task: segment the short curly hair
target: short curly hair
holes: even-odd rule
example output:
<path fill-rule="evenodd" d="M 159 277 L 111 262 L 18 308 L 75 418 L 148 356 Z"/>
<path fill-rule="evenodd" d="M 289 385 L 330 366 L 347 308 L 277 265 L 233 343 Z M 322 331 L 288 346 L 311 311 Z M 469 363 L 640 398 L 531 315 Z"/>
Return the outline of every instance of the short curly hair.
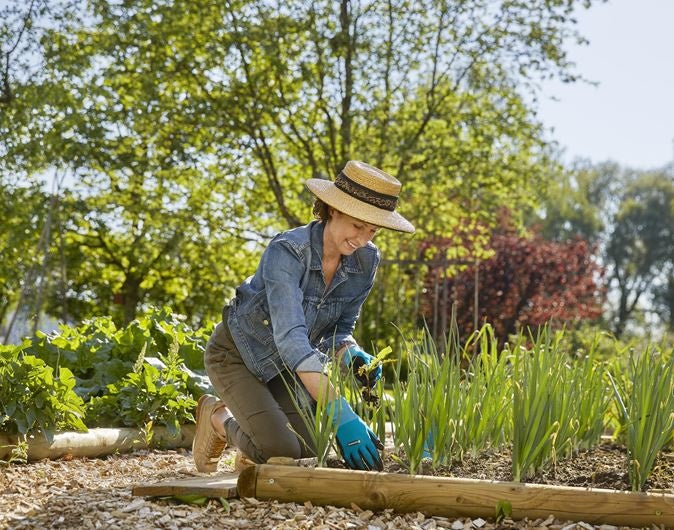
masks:
<path fill-rule="evenodd" d="M 324 202 L 320 199 L 316 198 L 314 202 L 313 209 L 313 214 L 315 218 L 320 220 L 325 223 L 330 219 L 330 207 Z"/>

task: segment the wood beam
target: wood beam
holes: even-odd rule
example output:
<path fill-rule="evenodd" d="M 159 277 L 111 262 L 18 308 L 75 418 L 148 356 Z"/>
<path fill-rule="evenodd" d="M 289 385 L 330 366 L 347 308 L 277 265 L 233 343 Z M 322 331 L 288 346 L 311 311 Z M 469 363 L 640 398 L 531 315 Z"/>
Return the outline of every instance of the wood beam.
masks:
<path fill-rule="evenodd" d="M 238 481 L 238 489 L 240 497 L 254 497 L 261 500 L 277 500 L 281 502 L 311 502 L 316 505 L 329 505 L 350 507 L 353 502 L 363 509 L 380 510 L 391 508 L 400 512 L 420 512 L 448 517 L 495 517 L 499 508 L 510 507 L 509 517 L 516 520 L 546 518 L 552 513 L 557 519 L 642 527 L 652 524 L 674 529 L 674 495 L 661 493 L 644 493 L 585 488 L 503 482 L 335 469 L 264 465 L 255 465 L 242 471 Z"/>

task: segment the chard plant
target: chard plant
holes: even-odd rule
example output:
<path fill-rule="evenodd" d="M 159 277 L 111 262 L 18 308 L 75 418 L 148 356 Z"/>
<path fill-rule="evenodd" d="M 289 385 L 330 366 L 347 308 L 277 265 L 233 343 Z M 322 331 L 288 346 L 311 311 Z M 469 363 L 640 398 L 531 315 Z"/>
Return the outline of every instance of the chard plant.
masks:
<path fill-rule="evenodd" d="M 188 388 L 188 374 L 182 370 L 182 360 L 178 352 L 179 346 L 176 338 L 170 344 L 168 353 L 160 356 L 161 368 L 154 367 L 145 357 L 146 348 L 142 347 L 132 371 L 118 382 L 107 385 L 106 393 L 100 397 L 93 397 L 87 405 L 87 421 L 89 425 L 104 426 L 116 425 L 144 427 L 162 425 L 166 426 L 171 436 L 177 436 L 182 423 L 194 423 L 192 412 L 197 405 Z"/>
<path fill-rule="evenodd" d="M 84 421 L 84 401 L 74 392 L 75 378 L 70 370 L 65 367 L 51 368 L 43 360 L 31 355 L 26 355 L 23 351 L 25 344 L 15 346 L 0 346 L 0 431 L 19 435 L 20 440 L 25 440 L 30 435 L 42 434 L 50 444 L 56 431 L 64 430 L 87 431 Z"/>
<path fill-rule="evenodd" d="M 652 470 L 657 455 L 674 437 L 674 349 L 663 355 L 664 347 L 659 350 L 649 346 L 641 355 L 630 355 L 625 378 L 619 375 L 609 376 L 618 406 L 621 426 L 628 452 L 628 461 L 629 477 L 632 490 L 641 492 Z M 616 364 L 613 371 L 617 371 Z"/>

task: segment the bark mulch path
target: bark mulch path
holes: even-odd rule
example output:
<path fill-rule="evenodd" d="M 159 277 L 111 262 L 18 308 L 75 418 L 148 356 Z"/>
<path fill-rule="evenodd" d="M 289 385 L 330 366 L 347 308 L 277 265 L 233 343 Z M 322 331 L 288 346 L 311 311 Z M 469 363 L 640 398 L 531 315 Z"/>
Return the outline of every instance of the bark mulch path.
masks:
<path fill-rule="evenodd" d="M 231 500 L 226 507 L 215 499 L 199 506 L 178 503 L 172 500 L 135 498 L 131 496 L 131 487 L 139 483 L 197 476 L 189 451 L 144 451 L 98 459 L 64 459 L 0 467 L 0 528 L 16 529 L 39 528 L 166 529 L 251 528 L 282 529 L 292 528 L 332 530 L 351 529 L 432 529 L 436 528 L 492 530 L 496 528 L 617 530 L 611 525 L 594 526 L 583 522 L 558 521 L 551 517 L 534 521 L 512 521 L 507 519 L 499 524 L 481 519 L 449 519 L 441 517 L 427 517 L 420 513 L 397 514 L 390 510 L 374 513 L 354 505 L 350 509 L 275 502 L 261 502 L 254 499 Z M 614 487 L 615 481 L 622 482 L 626 480 L 611 462 L 625 458 L 619 450 L 608 447 L 599 460 L 580 462 L 568 468 L 559 463 L 552 476 L 543 476 L 540 480 L 555 484 L 592 485 L 596 487 Z M 509 454 L 495 451 L 477 458 L 467 456 L 462 466 L 443 470 L 446 475 L 509 480 Z M 674 489 L 674 482 L 663 488 L 674 475 L 674 464 L 667 472 L 669 459 L 659 463 L 663 478 L 650 488 Z M 230 450 L 221 461 L 219 471 L 232 471 L 233 454 Z M 393 471 L 394 464 L 391 460 L 388 464 Z"/>

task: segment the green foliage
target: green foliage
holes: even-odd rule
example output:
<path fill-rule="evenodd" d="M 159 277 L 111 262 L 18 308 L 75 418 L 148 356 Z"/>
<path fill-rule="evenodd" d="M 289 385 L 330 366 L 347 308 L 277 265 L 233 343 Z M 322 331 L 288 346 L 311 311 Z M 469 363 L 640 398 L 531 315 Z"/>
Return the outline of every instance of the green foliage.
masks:
<path fill-rule="evenodd" d="M 561 347 L 562 332 L 553 333 L 546 326 L 532 341 L 531 351 L 524 348 L 525 337 L 520 337 L 513 347 L 513 434 L 513 479 L 519 481 L 536 472 L 550 461 L 570 454 L 581 447 L 586 448 L 598 443 L 604 427 L 604 420 L 610 401 L 608 387 L 604 377 L 604 368 L 597 364 L 592 350 L 586 358 L 573 361 Z"/>
<path fill-rule="evenodd" d="M 667 281 L 667 274 L 674 270 L 674 179 L 666 172 L 648 172 L 632 175 L 627 183 L 622 194 L 619 208 L 613 219 L 613 229 L 606 247 L 606 260 L 611 266 L 612 275 L 611 280 L 618 286 L 619 300 L 613 314 L 613 327 L 617 336 L 621 335 L 625 329 L 629 319 L 644 293 L 653 293 L 654 288 L 658 283 Z"/>
<path fill-rule="evenodd" d="M 61 325 L 57 331 L 49 334 L 40 333 L 19 345 L 0 347 L 0 430 L 21 434 L 31 433 L 39 429 L 49 437 L 57 430 L 86 429 L 84 420 L 88 426 L 134 426 L 144 430 L 146 440 L 152 441 L 152 426 L 165 425 L 175 435 L 181 423 L 194 422 L 192 411 L 196 405 L 194 398 L 212 390 L 206 377 L 184 366 L 187 361 L 194 368 L 203 367 L 202 354 L 209 329 L 192 331 L 178 315 L 173 315 L 168 308 L 152 309 L 125 328 L 118 329 L 110 317 L 98 317 L 75 327 Z"/>
<path fill-rule="evenodd" d="M 0 232 L 0 323 L 4 322 L 9 315 L 10 308 L 15 307 L 23 293 L 23 305 L 35 310 L 36 300 L 35 288 L 43 257 L 41 246 L 44 239 L 45 219 L 47 215 L 48 197 L 37 184 L 27 185 L 18 185 L 3 181 L 0 174 L 0 219 L 2 219 L 2 228 Z"/>
<path fill-rule="evenodd" d="M 190 370 L 203 370 L 203 353 L 211 328 L 203 328 L 193 331 L 180 316 L 165 308 L 150 308 L 126 327 L 118 328 L 110 317 L 98 317 L 84 322 L 76 327 L 61 324 L 57 330 L 48 334 L 40 332 L 20 346 L 24 353 L 43 359 L 50 367 L 62 366 L 72 371 L 77 381 L 76 392 L 86 400 L 92 396 L 100 395 L 107 385 L 118 381 L 131 370 L 141 350 L 145 351 L 146 358 L 166 354 L 173 343 L 178 344 L 178 354 Z"/>
<path fill-rule="evenodd" d="M 479 332 L 474 334 L 463 348 L 457 343 L 455 329 L 447 341 L 450 350 L 440 357 L 434 342 L 428 331 L 422 341 L 415 343 L 407 350 L 408 370 L 406 381 L 402 380 L 400 370 L 396 369 L 393 381 L 393 398 L 390 404 L 390 414 L 394 429 L 394 441 L 408 456 L 410 473 L 419 469 L 424 454 L 431 458 L 432 467 L 449 464 L 454 460 L 461 459 L 466 451 L 474 452 L 510 441 L 512 437 L 511 357 L 505 353 L 501 354 L 490 326 L 486 324 Z"/>
<path fill-rule="evenodd" d="M 486 448 L 513 444 L 513 479 L 519 481 L 541 468 L 582 448 L 588 448 L 598 443 L 607 423 L 611 399 L 604 366 L 597 358 L 597 346 L 594 342 L 587 352 L 574 356 L 562 347 L 563 332 L 553 333 L 545 327 L 536 338 L 516 337 L 514 346 L 501 349 L 490 325 L 484 325 L 462 348 L 458 343 L 454 330 L 448 339 L 448 352 L 440 357 L 428 331 L 424 340 L 407 348 L 408 372 L 405 379 L 401 378 L 400 362 L 393 374 L 389 413 L 393 427 L 394 444 L 407 456 L 410 473 L 418 472 L 423 457 L 430 458 L 432 466 L 446 465 L 461 458 L 468 451 L 475 453 Z"/>
<path fill-rule="evenodd" d="M 281 377 L 295 408 L 307 430 L 310 440 L 305 440 L 297 433 L 300 440 L 305 446 L 316 452 L 317 462 L 317 467 L 326 467 L 328 454 L 334 443 L 337 430 L 332 416 L 328 414 L 327 406 L 329 402 L 328 393 L 330 388 L 339 388 L 340 371 L 332 367 L 329 371 L 327 377 L 321 380 L 321 384 L 325 382 L 325 386 L 320 386 L 318 399 L 314 401 L 308 394 L 296 376 L 290 374 L 287 370 L 281 373 Z M 289 422 L 287 427 L 292 430 Z"/>
<path fill-rule="evenodd" d="M 607 299 L 618 301 L 610 304 L 606 326 L 619 338 L 631 327 L 640 327 L 647 333 L 652 324 L 640 321 L 649 302 L 656 313 L 660 315 L 662 327 L 671 331 L 674 286 L 674 230 L 674 186 L 670 170 L 636 171 L 611 163 L 593 165 L 582 164 L 561 174 L 548 185 L 542 210 L 544 216 L 528 221 L 539 226 L 546 237 L 559 240 L 566 240 L 579 236 L 598 244 L 598 253 L 608 273 L 604 279 L 605 285 L 615 293 Z"/>
<path fill-rule="evenodd" d="M 107 386 L 106 393 L 100 397 L 93 397 L 87 406 L 87 423 L 93 426 L 128 426 L 165 425 L 172 436 L 178 435 L 181 423 L 194 423 L 192 412 L 196 406 L 196 402 L 192 397 L 188 389 L 188 374 L 180 368 L 181 359 L 178 353 L 177 339 L 173 341 L 167 355 L 161 357 L 166 366 L 160 370 L 143 360 L 146 349 L 142 349 L 134 371 L 126 375 L 121 381 Z"/>
<path fill-rule="evenodd" d="M 96 0 L 78 3 L 79 19 L 61 16 L 55 24 L 43 24 L 43 38 L 34 40 L 34 55 L 44 59 L 44 68 L 14 85 L 15 96 L 0 115 L 0 136 L 7 139 L 0 157 L 0 175 L 19 171 L 32 175 L 52 166 L 74 175 L 72 189 L 61 197 L 65 216 L 62 260 L 67 274 L 67 289 L 50 291 L 48 312 L 61 315 L 63 306 L 78 320 L 96 314 L 111 314 L 117 323 L 129 323 L 144 304 L 169 304 L 198 324 L 219 314 L 223 300 L 254 267 L 261 245 L 274 231 L 307 221 L 312 197 L 301 184 L 308 177 L 334 177 L 348 158 L 361 158 L 397 175 L 405 185 L 399 210 L 415 222 L 421 237 L 445 234 L 460 225 L 491 224 L 497 206 L 508 203 L 514 211 L 525 211 L 537 203 L 536 188 L 555 166 L 549 160 L 541 129 L 522 92 L 547 75 L 576 79 L 564 48 L 573 35 L 574 12 L 591 2 L 504 1 L 444 2 L 289 2 L 281 6 L 261 0 L 226 3 L 135 0 L 125 5 Z M 417 257 L 415 241 L 383 233 L 379 244 L 389 256 Z M 382 315 L 381 322 L 414 322 L 398 316 L 389 296 L 394 280 L 382 286 L 385 312 L 365 308 L 364 316 Z M 467 251 L 457 244 L 456 254 Z"/>
<path fill-rule="evenodd" d="M 662 348 L 648 348 L 640 354 L 631 354 L 627 362 L 627 371 L 621 370 L 618 360 L 614 363 L 612 369 L 613 375 L 609 374 L 617 402 L 620 416 L 621 437 L 625 439 L 629 455 L 628 467 L 631 486 L 634 491 L 641 491 L 651 471 L 658 453 L 674 439 L 674 350 L 667 351 Z"/>
<path fill-rule="evenodd" d="M 24 436 L 31 434 L 42 433 L 50 443 L 56 430 L 87 430 L 83 422 L 84 412 L 84 402 L 73 390 L 76 383 L 75 378 L 68 368 L 61 367 L 56 370 L 58 377 L 54 375 L 55 370 L 42 360 L 30 355 L 24 354 L 21 347 L 4 346 L 0 348 L 0 431 Z"/>

